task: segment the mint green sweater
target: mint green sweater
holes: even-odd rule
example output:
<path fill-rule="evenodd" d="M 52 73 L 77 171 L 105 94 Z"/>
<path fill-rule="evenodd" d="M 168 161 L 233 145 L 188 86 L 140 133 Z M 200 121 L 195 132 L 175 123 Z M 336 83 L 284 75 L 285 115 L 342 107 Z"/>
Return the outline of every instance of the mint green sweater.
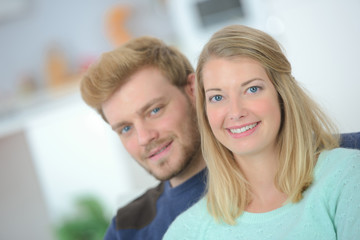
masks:
<path fill-rule="evenodd" d="M 313 184 L 304 192 L 304 198 L 298 203 L 290 203 L 270 212 L 262 213 L 255 213 L 245 212 L 238 218 L 235 226 L 215 222 L 207 210 L 205 197 L 188 210 L 179 216 L 171 225 L 163 239 L 167 240 L 182 239 L 191 240 L 195 239 L 218 240 L 230 240 L 234 239 L 243 240 L 287 240 L 331 240 L 335 239 L 342 240 L 360 240 L 360 151 L 340 148 L 321 153 L 315 168 Z"/>

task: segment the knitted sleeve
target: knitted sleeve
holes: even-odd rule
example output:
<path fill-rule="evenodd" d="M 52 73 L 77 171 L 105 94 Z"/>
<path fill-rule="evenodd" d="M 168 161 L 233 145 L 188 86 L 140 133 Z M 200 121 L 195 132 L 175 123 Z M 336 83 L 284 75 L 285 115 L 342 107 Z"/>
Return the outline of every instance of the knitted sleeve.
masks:
<path fill-rule="evenodd" d="M 341 177 L 338 182 L 338 186 L 334 187 L 334 189 L 338 189 L 335 219 L 334 220 L 334 224 L 336 229 L 337 235 L 338 240 L 360 240 L 360 151 L 353 151 L 344 162 L 346 166 L 342 168 L 342 172 Z"/>

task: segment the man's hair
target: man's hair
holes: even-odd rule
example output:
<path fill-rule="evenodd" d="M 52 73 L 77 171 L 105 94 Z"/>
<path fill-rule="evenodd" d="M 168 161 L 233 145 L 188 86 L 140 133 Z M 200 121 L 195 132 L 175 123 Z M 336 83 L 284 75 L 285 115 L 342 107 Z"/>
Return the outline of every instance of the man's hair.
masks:
<path fill-rule="evenodd" d="M 155 67 L 174 85 L 182 89 L 187 83 L 187 76 L 195 71 L 186 57 L 174 47 L 166 45 L 164 42 L 156 38 L 144 36 L 129 41 L 123 45 L 112 51 L 103 53 L 98 62 L 91 65 L 81 81 L 80 89 L 83 100 L 91 107 L 95 109 L 102 116 L 105 121 L 107 121 L 102 110 L 102 104 L 110 98 L 114 92 L 127 82 L 130 77 L 138 71 L 146 67 Z"/>
<path fill-rule="evenodd" d="M 242 57 L 247 57 L 255 60 L 263 66 L 268 76 L 278 93 L 279 105 L 281 109 L 281 124 L 277 139 L 279 150 L 279 167 L 276 174 L 275 183 L 278 189 L 287 194 L 289 201 L 296 202 L 301 201 L 303 191 L 312 183 L 314 166 L 321 151 L 338 147 L 338 136 L 336 128 L 294 78 L 291 74 L 291 66 L 276 40 L 264 32 L 241 25 L 232 25 L 224 28 L 214 34 L 204 48 L 200 55 L 196 71 L 196 107 L 202 143 L 202 150 L 209 172 L 207 200 L 210 213 L 218 220 L 222 220 L 230 224 L 235 224 L 235 219 L 240 216 L 251 200 L 250 188 L 248 183 L 237 164 L 231 151 L 217 140 L 211 130 L 206 113 L 206 104 L 204 92 L 203 77 L 202 71 L 206 62 L 213 58 L 224 58 L 230 60 L 235 60 Z"/>

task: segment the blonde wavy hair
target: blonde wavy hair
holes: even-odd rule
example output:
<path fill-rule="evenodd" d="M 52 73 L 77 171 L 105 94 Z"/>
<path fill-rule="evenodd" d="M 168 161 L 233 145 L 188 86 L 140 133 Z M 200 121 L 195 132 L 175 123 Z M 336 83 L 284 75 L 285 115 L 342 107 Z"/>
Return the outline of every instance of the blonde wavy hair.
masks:
<path fill-rule="evenodd" d="M 103 53 L 100 59 L 96 63 L 92 64 L 84 76 L 81 81 L 80 87 L 82 98 L 89 106 L 93 108 L 107 121 L 102 110 L 102 104 L 111 97 L 115 91 L 128 81 L 129 77 L 138 71 L 146 67 L 151 66 L 159 69 L 170 82 L 181 90 L 186 86 L 188 75 L 194 72 L 194 69 L 186 57 L 175 47 L 167 45 L 162 41 L 153 37 L 144 36 L 137 38 L 131 40 L 110 52 Z"/>
<path fill-rule="evenodd" d="M 278 189 L 288 195 L 288 201 L 297 202 L 302 199 L 302 194 L 313 181 L 313 172 L 319 153 L 326 149 L 331 149 L 339 146 L 339 137 L 337 129 L 320 108 L 309 96 L 294 78 L 291 73 L 291 66 L 277 41 L 264 32 L 248 27 L 240 25 L 233 25 L 224 28 L 215 33 L 204 47 L 200 55 L 196 71 L 196 106 L 203 153 L 208 169 L 208 181 L 207 204 L 210 214 L 218 221 L 222 221 L 234 225 L 237 219 L 242 213 L 251 200 L 249 184 L 236 163 L 232 153 L 216 139 L 211 130 L 207 116 L 202 72 L 205 64 L 212 58 L 225 58 L 230 60 L 242 57 L 249 57 L 262 64 L 267 74 L 277 91 L 281 110 L 281 126 L 277 138 L 277 143 L 279 147 L 279 167 L 274 181 Z"/>

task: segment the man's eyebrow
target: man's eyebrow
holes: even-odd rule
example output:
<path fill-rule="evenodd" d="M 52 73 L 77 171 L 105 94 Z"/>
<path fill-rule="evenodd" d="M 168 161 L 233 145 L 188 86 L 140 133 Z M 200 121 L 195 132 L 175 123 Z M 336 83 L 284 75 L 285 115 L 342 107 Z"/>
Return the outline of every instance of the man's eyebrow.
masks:
<path fill-rule="evenodd" d="M 258 80 L 260 81 L 264 81 L 263 79 L 259 78 L 255 78 L 251 79 L 241 84 L 241 87 L 243 87 L 249 84 L 254 81 Z M 211 88 L 209 89 L 208 89 L 204 92 L 215 91 L 221 91 L 221 89 L 219 88 Z"/>
<path fill-rule="evenodd" d="M 137 115 L 138 113 L 139 115 L 143 113 L 150 108 L 150 107 L 163 99 L 163 97 L 157 97 L 159 98 L 155 98 L 150 101 L 142 107 L 137 111 Z"/>
<path fill-rule="evenodd" d="M 147 103 L 137 111 L 137 114 L 141 115 L 142 114 L 153 105 L 158 102 L 162 100 L 164 98 L 162 97 L 158 97 L 160 98 L 155 98 L 151 100 L 151 101 Z M 122 121 L 117 123 L 110 127 L 114 130 L 118 129 L 123 126 L 130 124 L 130 123 L 126 121 Z"/>
<path fill-rule="evenodd" d="M 127 125 L 127 123 L 128 122 L 125 121 L 117 123 L 112 126 L 111 127 L 113 131 L 115 131 L 123 126 Z"/>

